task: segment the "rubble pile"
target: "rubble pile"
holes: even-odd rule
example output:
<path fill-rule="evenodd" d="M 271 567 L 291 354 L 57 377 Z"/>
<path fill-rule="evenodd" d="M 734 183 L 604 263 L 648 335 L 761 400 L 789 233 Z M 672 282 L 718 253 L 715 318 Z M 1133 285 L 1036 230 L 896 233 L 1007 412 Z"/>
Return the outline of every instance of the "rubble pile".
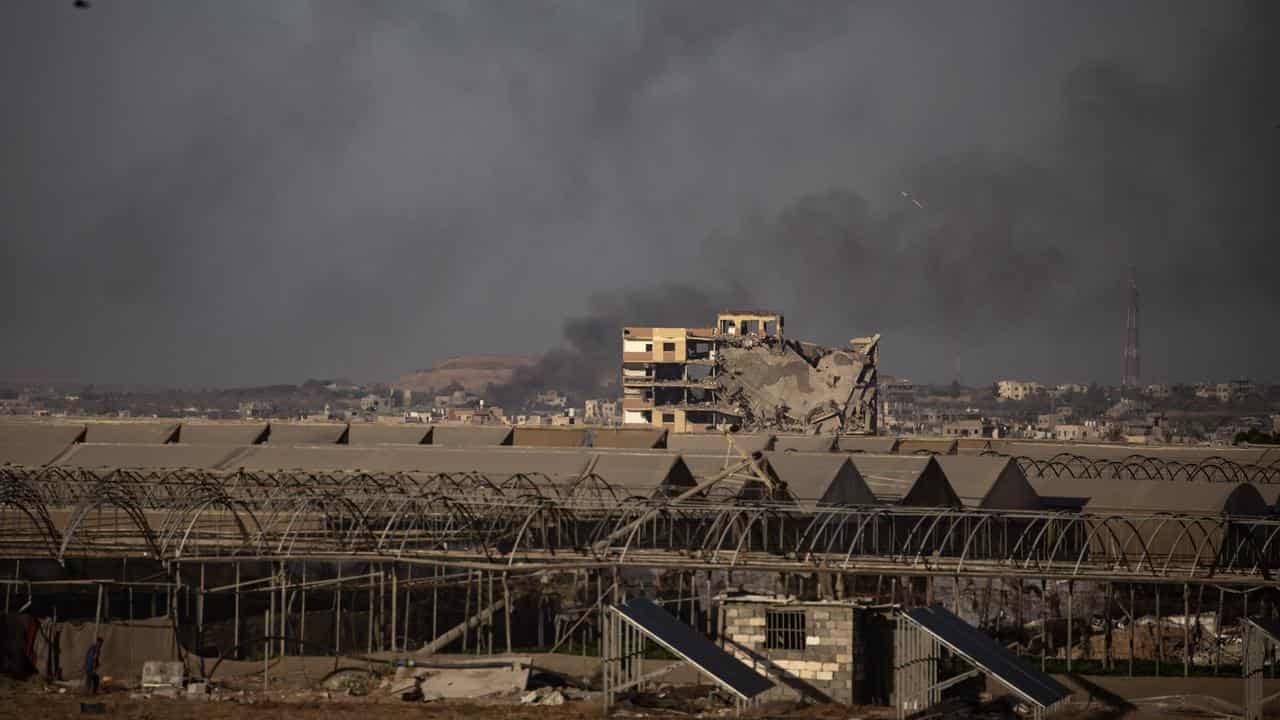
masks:
<path fill-rule="evenodd" d="M 829 348 L 810 343 L 773 337 L 746 336 L 722 342 L 717 355 L 716 382 L 724 402 L 737 408 L 741 413 L 744 430 L 772 430 L 818 434 L 875 432 L 876 424 L 878 335 L 870 338 L 855 338 L 848 349 Z"/>

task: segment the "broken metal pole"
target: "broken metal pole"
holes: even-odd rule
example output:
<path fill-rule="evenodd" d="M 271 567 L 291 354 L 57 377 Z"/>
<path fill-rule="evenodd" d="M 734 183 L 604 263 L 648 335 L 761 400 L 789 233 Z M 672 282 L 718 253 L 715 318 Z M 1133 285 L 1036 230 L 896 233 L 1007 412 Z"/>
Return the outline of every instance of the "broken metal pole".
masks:
<path fill-rule="evenodd" d="M 434 639 L 414 654 L 421 655 L 430 655 L 438 652 L 463 635 L 469 628 L 478 626 L 483 622 L 489 619 L 505 602 L 505 600 L 493 604 L 465 620 Z"/>
<path fill-rule="evenodd" d="M 241 605 L 241 592 L 240 588 L 241 578 L 241 566 L 239 562 L 234 563 L 235 579 L 235 585 L 233 605 L 233 647 L 237 648 L 236 653 L 238 658 L 241 652 L 238 649 L 240 645 Z"/>
<path fill-rule="evenodd" d="M 501 580 L 503 596 L 504 613 L 505 631 L 504 635 L 505 639 L 506 652 L 509 656 L 512 652 L 511 621 L 511 607 L 510 591 L 507 574 L 503 573 Z"/>

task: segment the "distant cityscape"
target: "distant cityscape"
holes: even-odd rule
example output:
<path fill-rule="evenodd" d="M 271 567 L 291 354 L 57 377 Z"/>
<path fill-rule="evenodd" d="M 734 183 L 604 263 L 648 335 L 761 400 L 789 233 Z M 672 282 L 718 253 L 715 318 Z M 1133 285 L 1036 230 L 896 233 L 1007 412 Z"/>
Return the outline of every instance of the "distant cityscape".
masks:
<path fill-rule="evenodd" d="M 1137 388 L 1078 383 L 1049 384 L 1007 378 L 986 386 L 914 383 L 907 378 L 880 376 L 878 435 L 1008 438 L 1047 440 L 1177 444 L 1230 444 L 1238 442 L 1270 442 L 1280 437 L 1280 385 L 1266 385 L 1246 379 L 1188 384 L 1152 384 Z M 533 426 L 624 425 L 622 395 L 580 398 L 560 389 L 541 389 L 520 407 L 500 407 L 489 402 L 485 387 L 456 381 L 440 387 L 408 387 L 401 383 L 356 383 L 344 380 L 308 380 L 300 384 L 205 390 L 119 390 L 78 384 L 0 385 L 0 416 L 89 417 L 339 421 L 344 422 L 497 424 Z M 455 358 L 441 365 L 447 368 L 467 365 L 467 358 Z"/>

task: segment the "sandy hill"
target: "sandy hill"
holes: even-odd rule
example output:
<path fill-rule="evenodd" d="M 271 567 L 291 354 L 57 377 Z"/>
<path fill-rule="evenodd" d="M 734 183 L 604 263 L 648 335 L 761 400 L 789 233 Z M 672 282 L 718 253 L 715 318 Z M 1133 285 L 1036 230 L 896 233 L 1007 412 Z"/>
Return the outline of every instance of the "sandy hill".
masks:
<path fill-rule="evenodd" d="M 394 385 L 398 388 L 409 389 L 416 393 L 429 393 L 441 390 L 455 383 L 474 393 L 482 393 L 489 384 L 500 384 L 509 382 L 517 368 L 535 364 L 538 360 L 537 356 L 517 355 L 485 354 L 452 357 L 431 368 L 404 373 Z"/>

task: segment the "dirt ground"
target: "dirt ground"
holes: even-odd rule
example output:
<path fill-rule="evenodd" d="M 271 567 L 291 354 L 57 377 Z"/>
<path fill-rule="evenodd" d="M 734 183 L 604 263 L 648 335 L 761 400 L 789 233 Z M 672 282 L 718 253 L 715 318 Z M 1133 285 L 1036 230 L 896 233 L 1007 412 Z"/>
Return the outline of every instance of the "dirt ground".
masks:
<path fill-rule="evenodd" d="M 333 658 L 287 658 L 271 663 L 269 689 L 263 690 L 263 665 L 259 662 L 224 663 L 212 675 L 218 690 L 210 699 L 138 697 L 128 688 L 114 687 L 94 698 L 83 697 L 77 688 L 48 684 L 39 679 L 14 681 L 0 676 L 0 719 L 87 718 L 81 711 L 81 702 L 102 703 L 108 717 L 136 720 L 158 720 L 244 718 L 251 720 L 362 720 L 406 718 L 489 720 L 533 720 L 543 718 L 600 718 L 599 693 L 565 690 L 570 700 L 563 705 L 545 706 L 520 705 L 517 695 L 471 700 L 442 700 L 428 703 L 404 702 L 374 681 L 368 695 L 352 695 L 341 689 L 325 689 L 319 682 L 336 667 Z M 1217 718 L 1238 713 L 1243 689 L 1240 678 L 1146 678 L 1057 676 L 1075 691 L 1071 704 L 1053 715 L 1074 720 L 1181 718 Z M 773 702 L 745 714 L 749 717 L 880 720 L 895 717 L 891 707 L 803 706 Z M 531 685 L 568 683 L 570 688 L 598 668 L 598 659 L 567 655 L 533 655 L 534 666 L 551 671 L 531 677 Z M 696 713 L 687 708 L 672 712 L 659 707 L 623 703 L 614 716 L 635 718 L 690 717 Z M 682 688 L 677 694 L 706 695 L 712 688 L 704 679 L 700 690 L 696 674 L 681 669 L 665 679 Z M 732 709 L 711 704 L 703 717 L 733 717 Z M 372 666 L 344 660 L 340 666 L 367 669 Z M 1269 717 L 1280 717 L 1279 702 L 1267 708 Z M 1280 690 L 1280 681 L 1268 681 L 1267 694 Z M 964 718 L 989 718 L 997 715 L 963 713 Z M 210 662 L 204 669 L 206 674 L 213 669 Z"/>

